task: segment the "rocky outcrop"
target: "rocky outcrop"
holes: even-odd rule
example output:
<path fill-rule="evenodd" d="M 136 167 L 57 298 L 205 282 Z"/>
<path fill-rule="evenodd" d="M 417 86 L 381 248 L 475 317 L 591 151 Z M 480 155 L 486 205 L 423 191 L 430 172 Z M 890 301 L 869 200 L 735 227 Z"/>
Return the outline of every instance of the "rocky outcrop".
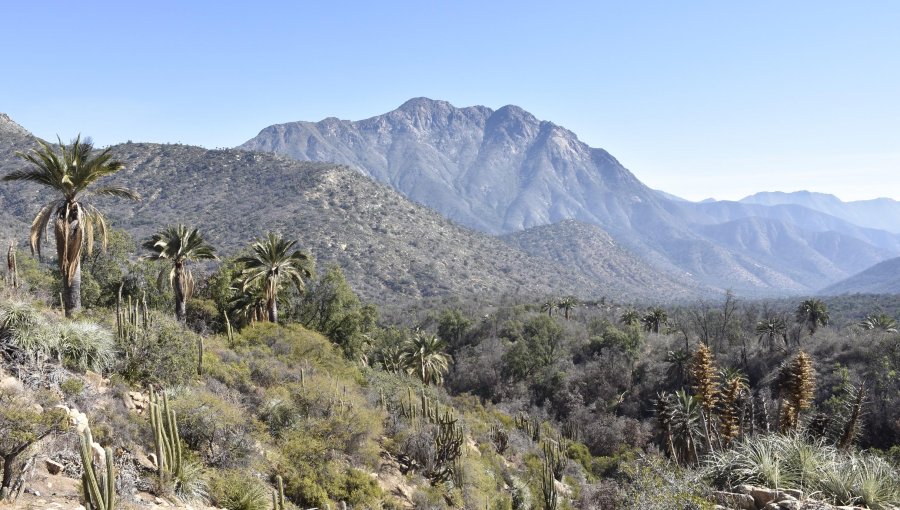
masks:
<path fill-rule="evenodd" d="M 866 510 L 862 507 L 850 506 L 836 506 L 810 498 L 801 491 L 793 489 L 769 489 L 746 484 L 737 486 L 731 491 L 716 491 L 710 495 L 709 500 L 716 505 L 716 510 Z"/>

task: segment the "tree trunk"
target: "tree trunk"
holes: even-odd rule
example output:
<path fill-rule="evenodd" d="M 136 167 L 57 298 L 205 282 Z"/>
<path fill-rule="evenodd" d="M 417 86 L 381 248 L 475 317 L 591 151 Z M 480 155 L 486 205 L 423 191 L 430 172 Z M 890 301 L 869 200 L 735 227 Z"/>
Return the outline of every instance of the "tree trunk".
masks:
<path fill-rule="evenodd" d="M 183 264 L 176 262 L 173 286 L 175 305 L 175 312 L 176 318 L 179 322 L 184 323 L 186 322 L 186 308 L 185 277 Z"/>
<path fill-rule="evenodd" d="M 274 323 L 278 322 L 277 297 L 273 297 L 273 298 L 269 300 L 267 304 L 268 318 L 270 322 Z"/>
<path fill-rule="evenodd" d="M 14 470 L 14 464 L 18 453 L 13 453 L 3 457 L 3 463 L 2 482 L 0 482 L 0 501 L 1 501 L 9 497 Z"/>
<path fill-rule="evenodd" d="M 67 281 L 65 277 L 63 279 L 63 298 L 65 311 L 65 315 L 68 319 L 81 310 L 81 264 L 79 260 L 76 266 L 71 279 L 71 283 Z"/>

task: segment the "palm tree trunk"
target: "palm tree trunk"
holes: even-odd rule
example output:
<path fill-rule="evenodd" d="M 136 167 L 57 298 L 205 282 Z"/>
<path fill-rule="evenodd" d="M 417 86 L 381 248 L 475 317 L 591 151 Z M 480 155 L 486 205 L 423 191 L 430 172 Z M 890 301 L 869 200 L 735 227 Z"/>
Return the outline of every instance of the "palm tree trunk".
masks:
<path fill-rule="evenodd" d="M 179 322 L 184 323 L 186 322 L 186 295 L 185 291 L 184 270 L 183 264 L 176 263 L 173 286 L 175 301 L 175 312 L 176 318 Z"/>
<path fill-rule="evenodd" d="M 81 264 L 80 260 L 75 267 L 70 282 L 63 276 L 63 305 L 65 309 L 65 315 L 68 319 L 81 310 Z"/>
<path fill-rule="evenodd" d="M 272 299 L 268 300 L 267 304 L 268 320 L 273 323 L 278 323 L 277 297 L 272 296 Z"/>

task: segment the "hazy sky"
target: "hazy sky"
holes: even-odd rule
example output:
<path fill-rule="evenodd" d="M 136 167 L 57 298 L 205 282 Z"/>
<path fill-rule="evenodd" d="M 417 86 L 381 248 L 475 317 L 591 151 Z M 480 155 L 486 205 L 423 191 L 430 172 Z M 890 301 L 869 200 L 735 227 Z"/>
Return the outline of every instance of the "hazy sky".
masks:
<path fill-rule="evenodd" d="M 69 139 L 80 131 L 102 145 L 127 141 L 179 142 L 214 147 L 239 145 L 272 123 L 335 117 L 356 120 L 390 111 L 414 96 L 448 100 L 456 106 L 514 104 L 570 129 L 591 146 L 606 148 L 648 185 L 688 198 L 738 198 L 756 191 L 811 189 L 850 199 L 900 196 L 900 2 L 765 2 L 692 1 L 624 2 L 359 1 L 211 2 L 167 1 L 123 2 L 0 0 L 0 110 L 40 137 Z"/>

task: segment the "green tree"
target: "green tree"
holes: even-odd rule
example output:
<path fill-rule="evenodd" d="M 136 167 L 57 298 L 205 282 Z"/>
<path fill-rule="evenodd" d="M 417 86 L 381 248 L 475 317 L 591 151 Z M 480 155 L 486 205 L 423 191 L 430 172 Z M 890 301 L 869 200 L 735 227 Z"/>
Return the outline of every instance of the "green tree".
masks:
<path fill-rule="evenodd" d="M 521 336 L 504 357 L 504 370 L 515 379 L 522 380 L 526 379 L 538 371 L 553 364 L 560 359 L 564 350 L 564 330 L 558 322 L 547 316 L 537 315 L 528 320 L 523 326 Z"/>
<path fill-rule="evenodd" d="M 347 357 L 356 360 L 363 358 L 365 354 L 366 335 L 375 328 L 377 320 L 377 311 L 373 305 L 363 305 L 348 283 L 340 267 L 332 266 L 308 292 L 300 310 L 300 320 L 305 326 L 319 331 L 341 347 Z"/>
<path fill-rule="evenodd" d="M 445 344 L 436 336 L 426 334 L 418 331 L 414 336 L 402 345 L 402 362 L 408 373 L 417 376 L 426 384 L 442 385 L 444 375 L 449 369 L 449 365 L 452 361 L 452 357 L 444 352 Z"/>
<path fill-rule="evenodd" d="M 829 314 L 826 306 L 824 302 L 818 299 L 807 299 L 800 303 L 795 312 L 796 322 L 805 326 L 811 335 L 814 335 L 819 326 L 826 326 L 829 322 Z"/>
<path fill-rule="evenodd" d="M 284 240 L 280 235 L 269 232 L 265 238 L 257 241 L 251 247 L 251 255 L 240 257 L 236 260 L 244 266 L 241 275 L 242 281 L 241 286 L 243 291 L 250 289 L 257 283 L 261 284 L 265 296 L 268 321 L 273 322 L 278 322 L 278 309 L 277 305 L 278 293 L 282 283 L 286 280 L 294 284 L 297 289 L 301 291 L 305 289 L 304 279 L 312 278 L 313 262 L 309 256 L 297 250 L 291 251 L 296 244 L 296 240 Z"/>
<path fill-rule="evenodd" d="M 462 345 L 463 339 L 472 324 L 472 320 L 465 316 L 457 309 L 448 309 L 438 318 L 437 335 L 453 349 L 457 349 Z"/>
<path fill-rule="evenodd" d="M 135 200 L 140 198 L 137 193 L 124 187 L 110 186 L 89 189 L 95 182 L 124 168 L 124 163 L 113 159 L 108 148 L 96 155 L 90 139 L 81 140 L 80 135 L 67 146 L 61 143 L 58 151 L 45 142 L 38 141 L 39 146 L 26 153 L 17 152 L 17 155 L 31 164 L 28 169 L 11 172 L 2 178 L 6 181 L 30 181 L 44 186 L 59 193 L 63 197 L 53 199 L 42 207 L 34 219 L 31 228 L 30 239 L 32 251 L 40 255 L 41 240 L 52 220 L 56 243 L 59 269 L 62 276 L 64 309 L 67 318 L 81 309 L 81 253 L 86 244 L 88 255 L 93 253 L 95 228 L 99 235 L 101 246 L 105 249 L 107 241 L 107 228 L 105 218 L 97 208 L 81 199 L 86 196 L 110 196 Z"/>
<path fill-rule="evenodd" d="M 195 284 L 192 274 L 187 265 L 188 261 L 207 260 L 216 260 L 215 249 L 205 241 L 196 228 L 192 229 L 183 225 L 168 227 L 154 234 L 141 245 L 153 253 L 145 258 L 153 260 L 161 260 L 170 261 L 171 267 L 160 271 L 157 280 L 157 286 L 161 288 L 167 275 L 169 283 L 174 293 L 175 299 L 175 315 L 178 321 L 184 323 L 186 319 L 186 302 L 193 295 Z"/>

